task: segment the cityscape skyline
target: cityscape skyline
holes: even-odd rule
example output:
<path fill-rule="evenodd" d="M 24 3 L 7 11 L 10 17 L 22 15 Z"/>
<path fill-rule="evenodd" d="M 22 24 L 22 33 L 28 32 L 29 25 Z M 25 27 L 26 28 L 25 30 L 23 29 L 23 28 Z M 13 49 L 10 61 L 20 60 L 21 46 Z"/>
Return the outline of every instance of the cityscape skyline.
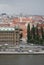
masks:
<path fill-rule="evenodd" d="M 20 14 L 20 13 L 33 15 L 44 15 L 44 6 L 43 8 L 44 4 L 44 0 L 32 0 L 34 1 L 30 0 L 10 0 L 12 1 L 8 0 L 0 0 L 0 13 L 4 13 L 13 14 Z"/>

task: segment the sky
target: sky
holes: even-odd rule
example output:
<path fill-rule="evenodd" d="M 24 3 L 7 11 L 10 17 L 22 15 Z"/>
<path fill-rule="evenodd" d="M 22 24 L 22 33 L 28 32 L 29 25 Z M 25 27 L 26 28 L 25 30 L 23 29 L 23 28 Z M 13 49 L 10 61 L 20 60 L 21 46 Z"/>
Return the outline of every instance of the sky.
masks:
<path fill-rule="evenodd" d="M 36 15 L 44 15 L 44 0 L 0 0 L 0 15 L 1 13 L 14 14 L 18 14 L 22 13 L 23 14 Z"/>

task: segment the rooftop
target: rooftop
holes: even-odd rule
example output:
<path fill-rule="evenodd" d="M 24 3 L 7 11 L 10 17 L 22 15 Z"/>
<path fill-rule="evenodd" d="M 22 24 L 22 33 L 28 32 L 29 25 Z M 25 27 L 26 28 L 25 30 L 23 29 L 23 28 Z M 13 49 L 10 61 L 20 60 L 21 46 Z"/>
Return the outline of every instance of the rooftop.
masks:
<path fill-rule="evenodd" d="M 13 27 L 0 27 L 0 31 L 14 31 L 16 29 Z"/>

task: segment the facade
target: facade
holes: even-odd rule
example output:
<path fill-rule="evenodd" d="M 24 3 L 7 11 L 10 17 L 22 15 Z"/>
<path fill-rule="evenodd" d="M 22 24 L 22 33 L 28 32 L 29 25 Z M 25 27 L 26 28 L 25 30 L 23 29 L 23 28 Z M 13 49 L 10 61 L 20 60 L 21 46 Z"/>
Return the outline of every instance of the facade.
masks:
<path fill-rule="evenodd" d="M 27 35 L 27 26 L 29 22 L 30 24 L 30 31 L 32 27 L 33 24 L 36 28 L 37 24 L 40 24 L 37 26 L 43 25 L 44 25 L 44 18 L 41 16 L 31 16 L 29 17 L 17 17 L 13 18 L 12 26 L 13 24 L 13 26 L 18 25 L 19 25 L 20 29 L 22 29 L 23 38 L 26 39 Z M 44 26 L 41 26 L 43 27 L 44 27 Z"/>
<path fill-rule="evenodd" d="M 31 17 L 15 17 L 17 18 L 13 18 L 12 26 L 13 24 L 13 26 L 18 25 L 19 25 L 20 29 L 22 29 L 23 38 L 26 39 L 27 35 L 27 25 L 29 22 L 32 28 L 32 26 Z"/>
<path fill-rule="evenodd" d="M 7 15 L 5 13 L 1 15 L 0 18 L 0 27 L 4 27 L 2 26 L 9 27 L 13 27 L 18 25 L 21 30 L 19 34 L 23 33 L 22 34 L 23 38 L 26 39 L 27 35 L 27 26 L 29 22 L 30 24 L 30 28 L 31 30 L 33 24 L 36 28 L 37 23 L 38 24 L 44 24 L 44 17 L 35 15 L 36 16 L 27 16 L 29 17 L 23 16 L 11 17 Z"/>
<path fill-rule="evenodd" d="M 15 26 L 14 28 L 12 27 L 0 27 L 0 44 L 6 44 L 4 43 L 11 44 L 15 44 L 15 46 L 17 41 L 19 44 L 19 29 L 15 29 Z"/>

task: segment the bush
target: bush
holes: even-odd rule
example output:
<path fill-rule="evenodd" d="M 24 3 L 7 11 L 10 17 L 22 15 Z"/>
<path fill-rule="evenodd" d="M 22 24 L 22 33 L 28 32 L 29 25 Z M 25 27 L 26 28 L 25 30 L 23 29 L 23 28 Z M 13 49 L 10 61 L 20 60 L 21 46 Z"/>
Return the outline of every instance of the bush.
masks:
<path fill-rule="evenodd" d="M 43 39 L 41 39 L 39 41 L 41 46 L 42 44 L 43 46 Z"/>
<path fill-rule="evenodd" d="M 29 39 L 31 40 L 28 42 L 33 43 L 36 41 L 34 39 Z"/>
<path fill-rule="evenodd" d="M 39 44 L 40 42 L 36 40 L 35 40 L 34 44 Z"/>

